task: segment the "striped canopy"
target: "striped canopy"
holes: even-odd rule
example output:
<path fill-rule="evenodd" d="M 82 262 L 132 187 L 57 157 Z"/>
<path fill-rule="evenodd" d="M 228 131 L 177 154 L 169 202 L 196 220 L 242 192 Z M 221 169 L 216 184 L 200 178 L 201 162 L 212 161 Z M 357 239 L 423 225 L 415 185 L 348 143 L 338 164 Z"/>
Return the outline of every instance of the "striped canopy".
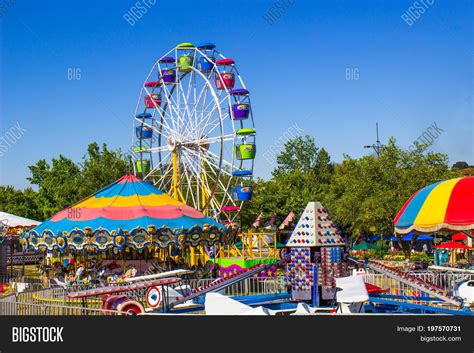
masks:
<path fill-rule="evenodd" d="M 440 231 L 465 231 L 474 229 L 474 177 L 462 177 L 438 182 L 430 185 L 420 190 L 411 196 L 399 212 L 394 221 L 395 228 L 395 232 L 399 234 L 406 234 L 412 231 L 416 231 L 422 233 L 426 233 Z"/>
<path fill-rule="evenodd" d="M 93 246 L 101 250 L 114 246 L 118 248 L 122 248 L 127 245 L 140 249 L 147 245 L 156 244 L 163 248 L 175 243 L 179 245 L 186 244 L 197 245 L 201 243 L 209 244 L 218 241 L 225 231 L 223 226 L 195 209 L 170 196 L 153 186 L 131 175 L 125 175 L 124 177 L 98 191 L 93 195 L 74 205 L 59 212 L 27 233 L 25 237 L 31 247 L 49 249 L 71 247 L 77 250 Z"/>

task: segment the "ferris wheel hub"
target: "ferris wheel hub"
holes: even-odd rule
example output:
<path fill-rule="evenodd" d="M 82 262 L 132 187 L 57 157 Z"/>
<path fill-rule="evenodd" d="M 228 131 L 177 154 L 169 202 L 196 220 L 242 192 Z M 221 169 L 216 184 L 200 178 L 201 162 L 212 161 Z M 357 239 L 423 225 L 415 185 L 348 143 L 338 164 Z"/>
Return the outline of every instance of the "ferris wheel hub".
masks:
<path fill-rule="evenodd" d="M 173 136 L 169 136 L 167 140 L 167 146 L 169 150 L 170 151 L 172 152 L 176 150 L 178 144 L 176 138 Z"/>

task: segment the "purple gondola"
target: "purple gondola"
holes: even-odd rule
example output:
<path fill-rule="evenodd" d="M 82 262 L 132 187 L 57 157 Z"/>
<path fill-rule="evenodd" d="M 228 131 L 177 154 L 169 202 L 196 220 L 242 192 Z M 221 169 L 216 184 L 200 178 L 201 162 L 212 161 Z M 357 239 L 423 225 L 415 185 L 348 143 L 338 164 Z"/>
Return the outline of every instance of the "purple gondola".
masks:
<path fill-rule="evenodd" d="M 246 89 L 240 88 L 238 89 L 233 89 L 229 92 L 232 96 L 237 97 L 237 102 L 231 105 L 231 113 L 230 115 L 233 120 L 243 120 L 249 118 L 250 106 L 248 102 L 248 97 L 249 91 Z"/>
<path fill-rule="evenodd" d="M 175 83 L 176 79 L 176 71 L 172 69 L 166 69 L 161 71 L 161 78 L 163 82 L 164 83 L 166 84 Z"/>

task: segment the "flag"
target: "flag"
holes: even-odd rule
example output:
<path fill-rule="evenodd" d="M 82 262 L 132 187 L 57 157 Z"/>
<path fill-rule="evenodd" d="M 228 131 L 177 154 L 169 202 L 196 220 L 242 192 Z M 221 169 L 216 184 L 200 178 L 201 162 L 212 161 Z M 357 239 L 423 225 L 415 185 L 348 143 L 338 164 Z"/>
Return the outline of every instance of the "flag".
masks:
<path fill-rule="evenodd" d="M 260 226 L 260 223 L 264 215 L 262 211 L 257 217 L 253 223 L 252 222 L 251 228 L 255 228 L 254 229 Z"/>
<path fill-rule="evenodd" d="M 286 217 L 278 228 L 278 229 L 282 230 L 286 228 L 294 219 L 296 215 L 292 210 Z"/>
<path fill-rule="evenodd" d="M 265 230 L 269 230 L 272 229 L 276 220 L 276 214 L 273 214 L 268 220 L 265 225 L 264 228 Z"/>

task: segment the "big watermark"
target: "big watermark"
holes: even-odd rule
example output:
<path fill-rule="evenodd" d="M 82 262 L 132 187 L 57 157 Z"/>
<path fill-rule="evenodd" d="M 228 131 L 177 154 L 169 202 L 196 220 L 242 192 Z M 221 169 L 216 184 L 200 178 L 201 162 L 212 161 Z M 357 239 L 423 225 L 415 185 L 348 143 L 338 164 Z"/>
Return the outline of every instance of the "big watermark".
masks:
<path fill-rule="evenodd" d="M 429 127 L 424 130 L 422 134 L 420 134 L 418 138 L 408 147 L 408 151 L 410 152 L 416 149 L 417 148 L 416 143 L 417 142 L 423 145 L 427 148 L 431 146 L 442 134 L 445 131 L 439 127 L 438 126 L 436 122 L 433 122 Z"/>
<path fill-rule="evenodd" d="M 274 165 L 276 161 L 278 154 L 287 142 L 297 137 L 302 135 L 305 130 L 298 126 L 296 122 L 288 128 L 274 143 L 267 147 L 263 155 L 265 159 L 269 164 Z"/>
<path fill-rule="evenodd" d="M 278 21 L 287 11 L 295 2 L 297 0 L 278 0 L 273 3 L 273 4 L 265 13 L 262 17 L 269 25 L 272 25 Z"/>
<path fill-rule="evenodd" d="M 15 125 L 13 126 L 1 136 L 0 137 L 0 158 L 4 156 L 9 150 L 9 149 L 19 141 L 26 132 L 27 130 L 20 126 L 20 123 L 17 121 Z"/>
<path fill-rule="evenodd" d="M 418 0 L 414 2 L 413 2 L 411 6 L 401 15 L 401 18 L 410 26 L 411 26 L 418 21 L 421 17 L 428 9 L 430 7 L 435 4 L 435 0 Z"/>
<path fill-rule="evenodd" d="M 124 20 L 128 22 L 131 26 L 133 26 L 147 13 L 150 8 L 156 4 L 157 0 L 140 0 L 142 1 L 138 1 L 132 6 L 130 8 L 123 16 Z"/>

